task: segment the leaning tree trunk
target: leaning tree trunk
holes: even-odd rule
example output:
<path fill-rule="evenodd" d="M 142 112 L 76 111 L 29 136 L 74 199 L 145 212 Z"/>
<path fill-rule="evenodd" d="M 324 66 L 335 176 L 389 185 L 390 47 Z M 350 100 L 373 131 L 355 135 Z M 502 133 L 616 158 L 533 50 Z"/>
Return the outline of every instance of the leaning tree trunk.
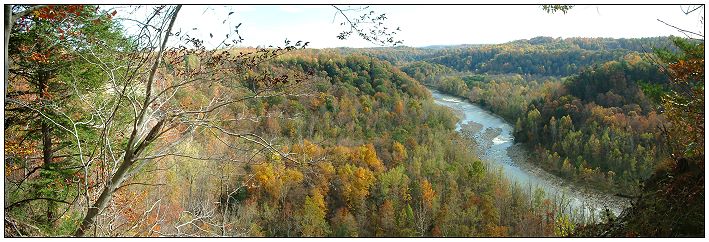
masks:
<path fill-rule="evenodd" d="M 138 142 L 138 129 L 142 126 L 151 97 L 151 90 L 155 74 L 159 65 L 160 61 L 178 13 L 182 5 L 178 5 L 173 12 L 163 40 L 154 62 L 146 85 L 145 100 L 143 104 L 143 108 L 134 121 L 133 130 L 125 147 L 124 158 L 118 169 L 93 205 L 88 210 L 82 222 L 73 235 L 77 237 L 84 235 L 94 222 L 97 216 L 109 203 L 114 193 L 128 177 L 128 172 L 141 154 L 149 144 L 157 138 L 158 134 L 162 128 L 165 120 L 163 119 L 153 126 L 146 136 L 141 142 Z"/>
<path fill-rule="evenodd" d="M 132 155 L 133 151 L 126 150 L 126 155 L 123 162 L 112 178 L 108 185 L 104 189 L 92 207 L 89 208 L 85 217 L 80 226 L 76 231 L 74 235 L 78 237 L 84 235 L 87 229 L 93 224 L 96 217 L 108 204 L 113 194 L 123 181 L 127 172 L 132 165 L 134 160 Z"/>

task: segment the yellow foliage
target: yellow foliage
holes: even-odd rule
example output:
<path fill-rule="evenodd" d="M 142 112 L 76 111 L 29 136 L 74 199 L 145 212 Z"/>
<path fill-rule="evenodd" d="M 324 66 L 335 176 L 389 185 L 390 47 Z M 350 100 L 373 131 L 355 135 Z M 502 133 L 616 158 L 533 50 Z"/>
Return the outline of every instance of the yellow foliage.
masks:
<path fill-rule="evenodd" d="M 262 229 L 258 224 L 258 223 L 253 222 L 255 223 L 251 223 L 251 225 L 249 229 L 249 235 L 253 237 L 265 237 L 265 235 L 262 231 Z"/>
<path fill-rule="evenodd" d="M 561 215 L 563 216 L 558 216 L 554 227 L 554 235 L 560 237 L 565 237 L 569 235 L 570 235 L 570 233 L 574 231 L 574 223 L 572 223 L 566 215 Z"/>
<path fill-rule="evenodd" d="M 321 172 L 320 175 L 330 176 L 335 173 L 335 169 L 333 165 L 329 162 L 321 162 L 317 164 L 317 165 Z"/>
<path fill-rule="evenodd" d="M 306 154 L 307 154 L 310 156 L 316 156 L 320 154 L 321 152 L 321 148 L 317 145 L 312 143 L 307 140 L 305 140 L 304 143 L 303 148 Z"/>
<path fill-rule="evenodd" d="M 395 140 L 392 146 L 392 159 L 394 163 L 392 166 L 395 166 L 402 163 L 403 162 L 407 159 L 407 152 L 405 147 L 400 143 L 396 141 Z"/>
<path fill-rule="evenodd" d="M 288 188 L 302 182 L 304 178 L 303 173 L 297 170 L 285 168 L 284 163 L 265 163 L 261 164 L 257 164 L 253 166 L 255 180 L 257 185 L 265 190 L 268 194 L 274 198 L 280 198 Z"/>
<path fill-rule="evenodd" d="M 303 181 L 304 176 L 300 171 L 293 169 L 286 169 L 284 180 L 284 181 L 288 181 L 290 183 L 299 183 Z"/>
<path fill-rule="evenodd" d="M 279 197 L 282 184 L 277 177 L 276 173 L 272 164 L 258 164 L 254 166 L 255 178 L 257 184 L 261 187 L 273 197 Z"/>
<path fill-rule="evenodd" d="M 348 207 L 355 207 L 369 195 L 369 188 L 373 185 L 375 178 L 373 174 L 369 169 L 361 167 L 357 167 L 350 164 L 346 164 L 338 169 L 338 175 L 341 180 L 340 189 L 345 201 L 347 201 Z"/>
<path fill-rule="evenodd" d="M 631 65 L 638 65 L 636 64 L 642 61 L 642 57 L 639 55 L 635 53 L 632 53 L 628 54 L 623 57 L 626 62 Z"/>
<path fill-rule="evenodd" d="M 378 173 L 384 170 L 384 167 L 382 162 L 377 156 L 376 151 L 373 145 L 371 144 L 366 144 L 368 145 L 363 145 L 359 147 L 359 153 L 357 157 L 363 164 L 364 165 L 366 165 Z"/>
<path fill-rule="evenodd" d="M 330 152 L 329 158 L 330 156 L 330 158 L 335 164 L 340 165 L 347 163 L 350 159 L 351 155 L 349 154 L 351 153 L 349 148 L 348 147 L 340 146 L 335 146 Z"/>
<path fill-rule="evenodd" d="M 322 155 L 323 151 L 322 148 L 315 144 L 307 140 L 304 140 L 302 144 L 297 144 L 293 145 L 292 151 L 297 154 L 303 155 L 305 159 L 317 157 Z"/>
<path fill-rule="evenodd" d="M 275 162 L 281 161 L 281 155 L 277 153 L 272 153 L 270 158 L 271 158 L 272 161 L 277 161 Z"/>
<path fill-rule="evenodd" d="M 324 197 L 318 189 L 313 189 L 311 192 L 313 201 L 317 206 L 320 209 L 324 211 L 326 210 L 326 206 L 325 202 Z"/>

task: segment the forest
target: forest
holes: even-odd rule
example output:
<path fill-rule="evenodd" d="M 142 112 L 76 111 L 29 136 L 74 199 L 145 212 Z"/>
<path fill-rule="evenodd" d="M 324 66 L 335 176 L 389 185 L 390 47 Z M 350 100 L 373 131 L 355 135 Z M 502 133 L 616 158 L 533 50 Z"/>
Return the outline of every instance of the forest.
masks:
<path fill-rule="evenodd" d="M 141 6 L 151 11 L 147 18 L 134 20 L 143 27 L 129 32 L 116 17 L 117 11 L 93 5 L 4 5 L 12 23 L 5 25 L 4 172 L 4 237 L 570 237 L 704 237 L 704 39 L 666 37 L 618 39 L 537 37 L 500 44 L 475 44 L 422 47 L 332 48 L 316 49 L 301 41 L 287 41 L 279 47 L 240 47 L 239 24 L 218 48 L 205 48 L 204 41 L 172 28 L 183 6 Z M 462 98 L 498 116 L 513 126 L 514 141 L 526 149 L 529 163 L 572 184 L 632 201 L 620 214 L 581 215 L 570 212 L 568 200 L 512 180 L 483 157 L 480 144 L 457 129 L 462 114 L 438 104 L 430 89 Z M 348 28 L 337 38 L 346 39 L 349 35 L 389 45 L 399 43 L 386 28 L 367 31 L 353 16 Z M 374 22 L 387 20 L 373 12 L 355 17 Z M 347 19 L 349 13 L 335 7 Z"/>

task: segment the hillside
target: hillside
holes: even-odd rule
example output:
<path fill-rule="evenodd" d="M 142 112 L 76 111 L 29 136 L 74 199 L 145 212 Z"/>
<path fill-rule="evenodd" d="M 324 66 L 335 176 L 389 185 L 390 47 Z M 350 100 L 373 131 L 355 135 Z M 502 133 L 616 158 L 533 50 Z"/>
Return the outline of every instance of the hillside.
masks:
<path fill-rule="evenodd" d="M 208 236 L 217 233 L 245 236 L 545 236 L 553 235 L 557 213 L 548 199 L 545 206 L 530 207 L 531 198 L 491 170 L 470 151 L 468 142 L 453 130 L 456 118 L 451 112 L 434 104 L 427 90 L 417 81 L 387 62 L 362 55 L 343 55 L 330 51 L 288 51 L 273 60 L 265 61 L 239 75 L 229 76 L 217 83 L 187 86 L 177 91 L 169 105 L 173 107 L 194 108 L 209 106 L 213 95 L 254 97 L 212 114 L 221 120 L 211 121 L 212 125 L 199 127 L 193 138 L 178 144 L 175 156 L 156 160 L 126 182 L 130 184 L 161 184 L 155 189 L 144 186 L 132 186 L 121 189 L 114 197 L 116 209 L 104 212 L 116 219 L 112 221 L 102 220 L 98 234 L 137 233 L 141 235 L 193 235 Z M 48 222 L 40 214 L 23 212 L 30 206 L 43 206 L 44 200 L 15 204 L 7 213 L 20 230 L 8 233 L 37 236 L 58 235 L 74 230 L 79 219 L 78 207 L 57 205 L 70 211 L 60 221 Z M 187 58 L 177 58 L 170 68 L 161 69 L 157 76 L 167 81 L 177 80 L 182 70 L 191 70 L 205 61 L 199 52 L 186 53 Z M 239 157 L 242 151 L 258 149 L 258 145 L 228 134 L 233 132 L 246 133 L 255 138 L 277 145 L 276 150 L 252 153 L 247 157 Z M 35 192 L 37 180 L 19 187 L 7 197 L 12 203 Z M 73 161 L 60 158 L 53 163 L 70 176 L 81 176 L 82 171 L 65 168 Z M 264 85 L 278 89 L 280 84 L 289 89 L 285 94 L 259 97 Z M 61 199 L 68 199 L 82 193 L 69 183 L 57 189 L 71 189 Z M 268 84 L 256 80 L 277 80 L 282 76 L 291 81 Z M 149 208 L 156 201 L 161 201 L 163 213 Z M 16 162 L 22 162 L 22 156 L 9 152 Z M 92 176 L 90 182 L 101 182 L 102 176 Z M 37 226 L 37 230 L 25 230 L 28 225 Z M 21 175 L 21 170 L 10 170 L 11 174 Z M 251 51 L 234 49 L 230 53 Z M 8 138 L 6 142 L 23 142 Z M 186 221 L 191 227 L 181 228 Z M 233 161 L 221 164 L 216 160 Z M 218 227 L 227 222 L 229 227 Z"/>
<path fill-rule="evenodd" d="M 365 6 L 236 5 L 232 6 L 170 5 L 5 5 L 4 159 L 4 237 L 567 237 L 704 237 L 705 59 L 703 35 L 680 29 L 685 37 L 619 38 L 566 38 L 538 37 L 495 44 L 431 45 L 419 48 L 400 46 L 403 35 L 417 43 L 458 43 L 490 36 L 509 40 L 491 15 L 473 29 L 459 17 L 477 17 L 483 6 L 438 6 L 449 10 L 434 13 L 431 6 L 378 5 L 394 16 L 408 16 L 413 24 L 401 27 L 388 25 L 388 15 Z M 588 21 L 577 16 L 536 16 L 529 11 L 568 12 L 574 5 L 522 6 L 515 10 L 533 33 L 568 36 L 549 20 Z M 644 31 L 621 36 L 668 35 L 642 24 L 624 25 L 631 14 L 647 17 L 665 10 L 659 5 L 651 11 L 624 11 L 612 25 L 602 26 L 604 33 L 620 26 Z M 335 13 L 336 29 L 318 25 L 325 7 Z M 698 13 L 703 25 L 703 5 L 682 11 Z M 588 28 L 578 28 L 580 35 L 599 36 Z M 342 48 L 310 48 L 314 46 L 351 46 Z M 465 14 L 448 14 L 463 9 Z"/>

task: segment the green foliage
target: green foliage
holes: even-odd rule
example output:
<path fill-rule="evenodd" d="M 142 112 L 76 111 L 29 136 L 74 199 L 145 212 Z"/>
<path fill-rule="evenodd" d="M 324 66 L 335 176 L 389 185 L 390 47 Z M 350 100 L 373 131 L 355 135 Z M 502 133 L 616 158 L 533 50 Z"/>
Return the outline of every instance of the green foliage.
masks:
<path fill-rule="evenodd" d="M 640 80 L 642 81 L 638 81 L 638 83 L 640 87 L 643 92 L 649 99 L 653 101 L 653 103 L 659 104 L 662 102 L 662 98 L 668 91 L 666 87 L 664 85 L 660 84 L 647 83 L 647 82 Z"/>
<path fill-rule="evenodd" d="M 552 236 L 567 236 L 574 228 L 568 217 L 560 215 L 541 189 L 529 194 L 489 169 L 470 149 L 472 144 L 454 131 L 458 118 L 449 110 L 435 105 L 423 83 L 479 103 L 515 123 L 516 139 L 536 145 L 539 163 L 560 174 L 617 188 L 626 190 L 648 175 L 663 153 L 653 129 L 662 121 L 646 98 L 662 99 L 667 82 L 634 52 L 644 45 L 668 42 L 665 38 L 619 40 L 578 38 L 562 39 L 541 37 L 498 45 L 427 48 L 304 50 L 283 55 L 258 65 L 255 70 L 208 84 L 177 90 L 169 105 L 198 109 L 210 102 L 215 93 L 225 92 L 241 97 L 255 94 L 261 86 L 258 75 L 308 76 L 307 86 L 295 90 L 309 95 L 287 95 L 251 99 L 210 118 L 208 122 L 223 123 L 246 120 L 227 125 L 234 130 L 247 131 L 277 145 L 288 157 L 270 151 L 258 157 L 256 146 L 246 146 L 221 157 L 212 156 L 223 145 L 230 147 L 244 144 L 209 132 L 196 132 L 192 140 L 174 147 L 188 157 L 210 157 L 208 162 L 180 157 L 157 161 L 138 171 L 140 180 L 169 183 L 169 188 L 148 186 L 121 190 L 111 208 L 115 221 L 125 222 L 129 233 L 142 236 L 144 231 L 174 232 L 170 226 L 194 219 L 187 227 L 197 234 L 215 234 L 214 227 L 224 234 L 260 236 Z M 107 80 L 115 80 L 95 63 L 110 63 L 109 69 L 123 64 L 121 56 L 132 52 L 132 41 L 122 37 L 122 29 L 104 13 L 96 13 L 94 6 L 83 6 L 77 15 L 60 22 L 34 15 L 18 24 L 11 37 L 9 49 L 15 68 L 33 75 L 12 78 L 9 99 L 38 101 L 31 104 L 65 127 L 76 127 L 83 135 L 76 139 L 57 127 L 41 135 L 24 130 L 48 125 L 47 118 L 12 104 L 6 104 L 6 180 L 6 205 L 7 216 L 39 227 L 38 235 L 65 235 L 74 231 L 85 207 L 73 200 L 82 194 L 74 186 L 91 178 L 78 176 L 79 158 L 74 157 L 79 145 L 93 153 L 106 138 L 92 126 L 90 105 L 117 102 L 110 93 L 117 91 Z M 181 71 L 192 72 L 210 64 L 196 54 L 178 55 L 176 63 L 160 63 L 160 81 L 169 82 Z M 684 68 L 680 61 L 699 58 L 699 46 L 677 42 L 686 55 L 658 54 L 678 70 Z M 115 130 L 129 130 L 133 106 L 127 105 L 116 108 Z M 53 158 L 44 165 L 29 158 L 40 155 L 41 150 L 21 147 L 41 147 L 44 136 L 53 142 Z M 47 50 L 48 41 L 58 39 L 69 23 L 81 33 Z M 249 155 L 249 164 L 210 163 L 212 159 L 233 160 Z M 695 75 L 684 75 L 679 80 L 704 89 Z M 38 170 L 24 181 L 17 175 L 34 167 Z M 110 159 L 93 157 L 92 170 Z M 35 85 L 26 78 L 40 78 L 48 85 Z M 51 219 L 46 211 L 69 211 Z M 151 210 L 148 200 L 159 201 L 158 210 Z M 584 70 L 576 77 L 565 79 L 548 76 L 565 76 Z M 685 154 L 697 154 L 696 141 Z M 689 97 L 677 95 L 675 101 L 686 103 Z M 25 198 L 40 198 L 18 204 Z M 113 56 L 116 60 L 105 60 L 102 56 Z M 160 211 L 160 218 L 148 211 Z M 128 75 L 116 68 L 118 76 Z"/>
<path fill-rule="evenodd" d="M 413 78 L 427 85 L 435 85 L 438 81 L 446 76 L 454 73 L 455 71 L 448 67 L 440 64 L 432 63 L 424 61 L 418 61 L 409 63 L 401 67 L 402 72 L 403 71 Z"/>
<path fill-rule="evenodd" d="M 579 236 L 672 237 L 705 237 L 705 215 L 704 128 L 703 112 L 696 111 L 704 109 L 704 42 L 674 38 L 675 45 L 681 50 L 674 53 L 665 49 L 658 50 L 657 54 L 664 63 L 667 73 L 670 77 L 669 91 L 664 93 L 662 104 L 669 121 L 669 128 L 661 130 L 672 155 L 666 158 L 666 162 L 655 170 L 650 178 L 643 182 L 643 189 L 633 205 L 617 218 L 612 218 L 599 224 L 583 227 L 574 232 Z"/>
<path fill-rule="evenodd" d="M 530 204 L 519 189 L 497 188 L 507 186 L 502 177 L 488 172 L 485 164 L 470 151 L 468 141 L 460 137 L 454 130 L 457 118 L 451 111 L 435 105 L 424 87 L 390 64 L 361 55 L 343 56 L 325 51 L 302 51 L 280 58 L 268 65 L 280 65 L 297 70 L 312 70 L 316 75 L 313 85 L 322 87 L 321 93 L 307 97 L 289 97 L 287 101 L 266 105 L 254 105 L 249 108 L 261 112 L 283 112 L 286 116 L 298 113 L 293 120 L 277 120 L 278 124 L 296 134 L 283 137 L 272 134 L 263 134 L 290 143 L 290 151 L 304 155 L 293 168 L 303 174 L 303 182 L 295 183 L 286 191 L 274 188 L 280 181 L 277 165 L 270 171 L 267 164 L 253 166 L 258 185 L 244 202 L 258 198 L 262 212 L 267 206 L 271 212 L 260 214 L 254 220 L 266 231 L 273 231 L 268 236 L 286 236 L 296 234 L 312 236 L 473 236 L 504 235 L 509 228 L 518 229 L 523 236 L 517 215 L 502 217 L 499 211 L 510 206 L 514 190 L 519 203 Z M 277 219 L 277 214 L 289 212 L 294 207 L 308 218 L 292 222 L 286 218 Z M 543 205 L 537 208 L 517 206 L 518 214 L 530 213 L 542 216 Z M 327 208 L 318 211 L 315 196 L 306 192 L 315 189 L 320 193 Z M 463 78 L 454 78 L 460 88 L 468 88 Z M 479 76 L 473 76 L 467 80 L 481 81 Z M 456 189 L 451 191 L 448 184 L 455 184 Z M 375 90 L 371 93 L 366 85 L 371 85 Z M 376 90 L 385 87 L 386 93 Z M 303 105 L 303 109 L 293 107 Z M 326 211 L 324 217 L 320 211 Z"/>
<path fill-rule="evenodd" d="M 565 14 L 575 6 L 573 5 L 542 5 L 542 9 L 548 13 L 554 13 L 558 11 L 560 11 L 564 13 Z"/>
<path fill-rule="evenodd" d="M 438 82 L 438 87 L 444 92 L 459 96 L 463 96 L 468 92 L 468 88 L 466 84 L 461 78 L 453 77 L 446 77 L 444 78 Z"/>
<path fill-rule="evenodd" d="M 325 219 L 326 213 L 326 207 L 324 203 L 324 198 L 320 193 L 316 191 L 312 196 L 306 196 L 303 208 L 303 213 L 301 217 L 302 236 L 307 237 L 321 237 L 325 236 L 330 233 L 329 226 Z"/>
<path fill-rule="evenodd" d="M 573 232 L 575 227 L 574 223 L 571 222 L 567 216 L 563 215 L 557 218 L 556 225 L 554 228 L 554 235 L 560 237 L 568 237 Z"/>
<path fill-rule="evenodd" d="M 5 106 L 5 145 L 13 148 L 5 150 L 6 167 L 14 167 L 14 171 L 6 172 L 6 202 L 11 205 L 5 211 L 21 223 L 35 224 L 49 235 L 65 235 L 75 226 L 76 214 L 72 207 L 84 191 L 78 190 L 84 178 L 79 169 L 86 160 L 77 155 L 79 151 L 96 150 L 97 144 L 104 141 L 97 130 L 92 127 L 95 117 L 90 106 L 108 102 L 104 91 L 107 81 L 112 78 L 106 70 L 122 63 L 115 56 L 118 51 L 130 51 L 129 44 L 118 24 L 111 20 L 111 15 L 91 5 L 50 5 L 35 10 L 16 19 L 9 36 L 8 56 L 11 60 Z M 95 63 L 105 63 L 106 54 L 113 55 L 110 64 L 101 66 Z M 15 5 L 12 11 L 17 12 L 28 7 Z M 122 70 L 115 70 L 116 77 L 124 74 Z"/>
<path fill-rule="evenodd" d="M 663 106 L 670 121 L 673 125 L 665 132 L 675 159 L 682 157 L 686 157 L 690 159 L 703 159 L 704 153 L 704 113 L 696 110 L 703 110 L 705 103 L 704 91 L 705 75 L 704 42 L 688 40 L 680 38 L 673 38 L 674 43 L 680 51 L 672 52 L 667 49 L 658 49 L 657 54 L 666 65 L 666 74 L 670 76 L 670 90 L 663 98 Z"/>
<path fill-rule="evenodd" d="M 620 60 L 608 62 L 591 68 L 563 81 L 552 78 L 537 80 L 511 76 L 488 76 L 484 82 L 473 80 L 473 86 L 466 95 L 471 100 L 479 103 L 515 123 L 515 137 L 517 141 L 525 142 L 533 150 L 539 151 L 541 155 L 533 156 L 532 160 L 549 170 L 578 181 L 591 182 L 607 189 L 625 193 L 634 193 L 638 191 L 637 183 L 649 176 L 652 169 L 658 164 L 662 149 L 658 148 L 663 138 L 658 135 L 651 135 L 663 120 L 640 88 L 641 84 L 634 78 L 641 78 L 654 86 L 666 85 L 667 80 L 659 72 L 657 68 L 650 68 L 646 61 L 639 60 L 637 56 L 629 55 Z M 613 178 L 607 175 L 609 171 L 620 175 Z M 551 154 L 559 154 L 558 158 Z"/>
<path fill-rule="evenodd" d="M 545 37 L 536 37 L 531 39 L 514 41 L 502 44 L 480 46 L 464 48 L 447 48 L 434 53 L 423 59 L 425 61 L 449 67 L 457 71 L 481 74 L 503 74 L 508 73 L 553 76 L 567 76 L 575 74 L 582 70 L 595 64 L 618 59 L 630 53 L 642 52 L 649 47 L 664 47 L 671 48 L 671 42 L 669 38 L 663 37 L 632 39 L 588 38 L 569 38 L 565 39 Z"/>

